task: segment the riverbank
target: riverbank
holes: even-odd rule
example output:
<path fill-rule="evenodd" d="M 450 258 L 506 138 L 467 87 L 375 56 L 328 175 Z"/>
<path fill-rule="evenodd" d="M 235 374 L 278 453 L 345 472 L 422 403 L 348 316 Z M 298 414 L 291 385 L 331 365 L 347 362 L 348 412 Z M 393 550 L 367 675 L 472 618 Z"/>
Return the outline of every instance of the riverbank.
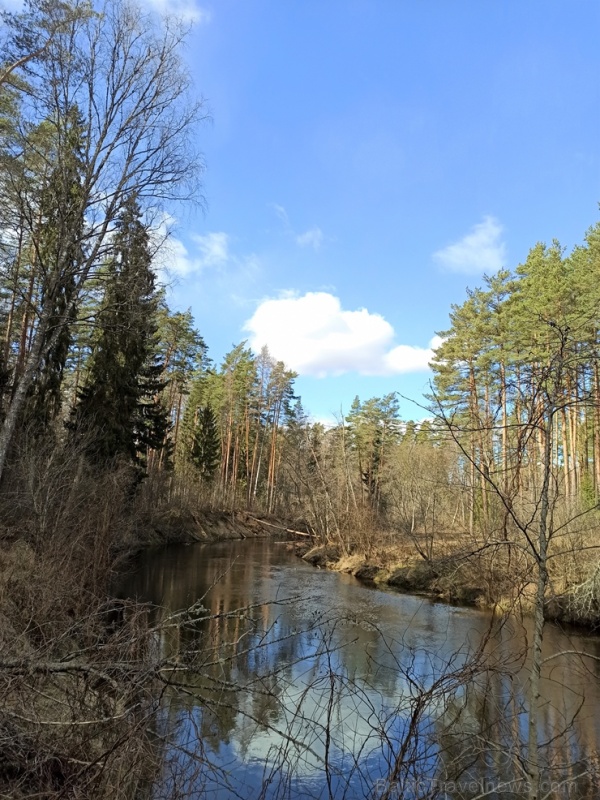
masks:
<path fill-rule="evenodd" d="M 536 586 L 518 573 L 512 577 L 521 579 L 510 583 L 501 564 L 491 569 L 489 564 L 483 565 L 481 558 L 450 552 L 442 557 L 428 561 L 414 553 L 408 546 L 398 546 L 385 554 L 384 559 L 378 560 L 357 552 L 346 555 L 336 545 L 317 545 L 307 542 L 297 542 L 292 546 L 296 555 L 316 567 L 352 575 L 367 585 L 414 595 L 421 595 L 448 603 L 476 607 L 500 613 L 517 613 L 528 616 L 532 613 Z M 561 592 L 554 591 L 548 595 L 545 607 L 545 619 L 591 631 L 600 630 L 600 575 L 594 575 L 592 579 L 576 585 L 564 586 Z"/>
<path fill-rule="evenodd" d="M 163 629 L 150 624 L 151 612 L 146 604 L 120 598 L 114 591 L 115 578 L 140 552 L 171 544 L 285 537 L 285 523 L 269 515 L 211 510 L 198 496 L 188 493 L 191 502 L 183 503 L 175 485 L 150 477 L 132 493 L 131 470 L 126 466 L 102 472 L 69 457 L 62 463 L 51 451 L 40 467 L 40 454 L 9 475 L 0 505 L 0 688 L 3 700 L 0 716 L 0 797 L 39 798 L 78 797 L 118 800 L 150 796 L 151 787 L 164 766 L 156 716 L 165 687 L 176 667 L 156 647 L 158 639 L 186 626 L 180 616 L 162 621 Z M 193 676 L 201 669 L 193 653 L 186 655 L 185 668 Z"/>
<path fill-rule="evenodd" d="M 140 547 L 180 543 L 208 542 L 282 535 L 288 535 L 290 530 L 285 522 L 275 516 L 245 511 L 226 511 L 182 512 L 171 509 L 166 511 L 155 513 L 146 531 L 140 535 Z"/>
<path fill-rule="evenodd" d="M 533 612 L 535 595 L 532 567 L 519 548 L 476 546 L 456 536 L 439 537 L 426 558 L 423 543 L 410 538 L 380 536 L 378 544 L 366 555 L 355 542 L 350 546 L 320 543 L 298 523 L 258 512 L 204 510 L 170 506 L 160 511 L 154 511 L 134 541 L 125 546 L 125 558 L 148 547 L 270 537 L 295 539 L 294 552 L 313 566 L 352 575 L 365 584 L 414 595 L 422 595 L 448 603 L 476 607 L 500 613 L 515 613 L 528 616 Z M 592 631 L 600 629 L 600 574 L 595 573 L 579 582 L 552 574 L 545 608 L 546 619 Z"/>
<path fill-rule="evenodd" d="M 363 583 L 392 589 L 409 594 L 421 594 L 448 602 L 483 607 L 487 607 L 489 602 L 489 593 L 485 586 L 477 585 L 463 576 L 463 580 L 457 580 L 457 564 L 452 565 L 449 558 L 445 563 L 432 564 L 405 553 L 398 552 L 396 561 L 385 565 L 379 564 L 358 553 L 343 555 L 338 547 L 328 545 L 312 545 L 304 542 L 294 544 L 294 550 L 299 557 L 316 567 L 344 573 L 351 574 Z M 452 581 L 449 574 L 453 574 Z"/>

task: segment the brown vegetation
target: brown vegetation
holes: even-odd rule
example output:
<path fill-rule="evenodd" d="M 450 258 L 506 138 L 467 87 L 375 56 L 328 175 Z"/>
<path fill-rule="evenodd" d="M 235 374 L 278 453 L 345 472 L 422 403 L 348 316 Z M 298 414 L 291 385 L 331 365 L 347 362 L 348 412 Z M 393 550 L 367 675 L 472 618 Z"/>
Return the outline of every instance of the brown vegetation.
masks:
<path fill-rule="evenodd" d="M 0 797 L 132 798 L 150 786 L 161 765 L 161 744 L 156 729 L 156 712 L 173 668 L 156 650 L 157 631 L 150 626 L 147 608 L 111 597 L 111 580 L 122 561 L 140 546 L 166 542 L 265 534 L 274 529 L 247 515 L 196 510 L 186 515 L 154 477 L 152 505 L 147 491 L 130 494 L 132 468 L 126 463 L 104 472 L 91 468 L 81 451 L 25 436 L 4 479 L 0 515 Z M 161 624 L 168 627 L 173 622 L 167 618 Z"/>

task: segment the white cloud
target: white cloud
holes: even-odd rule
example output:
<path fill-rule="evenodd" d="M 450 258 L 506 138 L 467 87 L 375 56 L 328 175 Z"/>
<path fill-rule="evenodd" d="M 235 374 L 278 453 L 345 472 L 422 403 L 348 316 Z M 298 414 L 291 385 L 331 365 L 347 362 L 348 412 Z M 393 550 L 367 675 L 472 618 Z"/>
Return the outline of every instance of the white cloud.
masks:
<path fill-rule="evenodd" d="M 482 222 L 477 224 L 461 239 L 434 253 L 434 257 L 442 266 L 451 271 L 460 273 L 471 274 L 494 273 L 503 267 L 506 257 L 506 247 L 501 238 L 503 227 L 497 219 L 491 216 L 486 216 Z"/>
<path fill-rule="evenodd" d="M 211 232 L 205 235 L 191 235 L 191 241 L 195 245 L 193 253 L 178 237 L 169 234 L 169 228 L 176 222 L 167 215 L 160 223 L 152 235 L 153 244 L 156 249 L 154 264 L 162 283 L 167 283 L 169 278 L 185 278 L 195 273 L 199 273 L 208 268 L 219 268 L 225 265 L 230 259 L 228 234 L 221 232 Z"/>
<path fill-rule="evenodd" d="M 245 324 L 244 329 L 250 332 L 250 345 L 256 350 L 267 344 L 272 355 L 300 374 L 321 377 L 353 372 L 369 375 L 387 375 L 426 370 L 439 337 L 435 337 L 426 348 L 403 345 L 393 346 L 394 331 L 391 325 L 380 315 L 363 308 L 355 311 L 343 310 L 339 298 L 325 292 L 309 292 L 302 296 L 287 292 L 276 299 L 266 299 L 259 305 L 254 314 Z"/>
<path fill-rule="evenodd" d="M 211 18 L 211 13 L 197 4 L 194 0 L 147 0 L 148 5 L 152 6 L 161 16 L 174 16 L 188 23 L 201 24 L 206 24 L 210 22 Z"/>
<path fill-rule="evenodd" d="M 185 277 L 198 269 L 196 260 L 192 258 L 184 244 L 178 239 L 174 237 L 170 237 L 165 242 L 160 251 L 159 260 L 159 269 L 166 274 L 181 277 Z"/>
<path fill-rule="evenodd" d="M 423 348 L 406 345 L 398 345 L 384 355 L 383 361 L 387 368 L 387 373 L 392 374 L 414 372 L 425 370 L 433 357 L 434 351 L 437 345 L 435 340 L 440 337 L 433 337 L 427 348 Z"/>
<path fill-rule="evenodd" d="M 284 224 L 287 231 L 291 230 L 290 222 L 289 221 L 289 217 L 285 208 L 279 204 L 273 203 L 272 206 L 276 214 L 279 218 Z"/>
<path fill-rule="evenodd" d="M 317 250 L 319 249 L 323 241 L 323 233 L 319 227 L 315 226 L 302 234 L 297 235 L 295 238 L 297 244 L 302 247 L 310 246 Z"/>
<path fill-rule="evenodd" d="M 272 206 L 276 214 L 282 222 L 286 235 L 291 236 L 299 247 L 312 247 L 316 250 L 319 249 L 324 240 L 324 235 L 320 227 L 314 226 L 302 233 L 297 233 L 293 228 L 290 221 L 289 216 L 285 208 L 279 204 L 273 203 Z"/>
<path fill-rule="evenodd" d="M 227 262 L 229 258 L 228 241 L 228 235 L 223 232 L 212 232 L 205 235 L 192 235 L 192 239 L 200 247 L 201 255 L 200 262 L 203 267 L 220 266 Z"/>

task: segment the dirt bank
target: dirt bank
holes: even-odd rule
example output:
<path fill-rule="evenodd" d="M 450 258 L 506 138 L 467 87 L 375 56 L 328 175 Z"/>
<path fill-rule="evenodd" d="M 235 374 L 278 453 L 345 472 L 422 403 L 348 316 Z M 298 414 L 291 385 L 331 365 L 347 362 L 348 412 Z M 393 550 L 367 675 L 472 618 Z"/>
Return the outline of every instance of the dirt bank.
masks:
<path fill-rule="evenodd" d="M 345 556 L 334 546 L 312 546 L 308 543 L 301 542 L 294 545 L 297 555 L 315 566 L 354 575 L 358 579 L 371 585 L 384 586 L 406 593 L 427 595 L 449 602 L 458 602 L 472 605 L 485 606 L 488 602 L 488 589 L 483 585 L 479 586 L 467 579 L 467 575 L 460 575 L 460 566 L 449 559 L 428 563 L 419 558 L 384 566 L 370 561 L 360 554 Z"/>
<path fill-rule="evenodd" d="M 162 544 L 221 541 L 231 539 L 241 539 L 263 537 L 296 538 L 300 535 L 309 536 L 301 531 L 296 531 L 290 527 L 288 523 L 270 515 L 252 513 L 244 511 L 208 511 L 195 514 L 171 510 L 154 516 L 141 542 L 141 547 Z"/>
<path fill-rule="evenodd" d="M 428 596 L 446 602 L 478 607 L 501 612 L 517 612 L 527 615 L 532 611 L 535 586 L 528 583 L 511 597 L 498 593 L 498 585 L 484 576 L 473 561 L 450 555 L 437 561 L 427 562 L 420 558 L 409 558 L 384 565 L 373 562 L 361 554 L 343 555 L 338 547 L 331 545 L 314 546 L 309 542 L 295 542 L 292 546 L 297 555 L 316 567 L 351 574 L 367 585 L 389 588 L 403 593 Z M 600 627 L 600 600 L 583 605 L 576 592 L 572 589 L 561 594 L 549 596 L 546 603 L 545 613 L 546 619 L 584 629 L 597 631 Z"/>

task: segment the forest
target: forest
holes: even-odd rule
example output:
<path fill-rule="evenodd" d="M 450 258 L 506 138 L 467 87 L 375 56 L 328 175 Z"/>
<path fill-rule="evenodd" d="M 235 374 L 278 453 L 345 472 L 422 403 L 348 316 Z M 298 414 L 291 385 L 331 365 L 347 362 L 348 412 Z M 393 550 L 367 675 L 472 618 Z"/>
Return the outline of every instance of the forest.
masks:
<path fill-rule="evenodd" d="M 207 110 L 196 100 L 179 50 L 186 33 L 172 21 L 159 28 L 126 3 L 109 0 L 101 13 L 88 3 L 32 0 L 23 12 L 4 15 L 0 88 L 0 391 L 0 684 L 5 711 L 0 716 L 0 781 L 11 796 L 135 796 L 141 786 L 115 782 L 127 764 L 153 761 L 143 733 L 148 707 L 140 701 L 161 672 L 144 655 L 143 613 L 133 609 L 113 637 L 107 634 L 116 612 L 109 585 L 118 559 L 151 542 L 186 536 L 206 514 L 243 512 L 310 538 L 314 559 L 395 586 L 504 610 L 525 609 L 535 614 L 540 638 L 545 618 L 554 617 L 594 627 L 600 618 L 600 556 L 597 538 L 600 494 L 600 224 L 590 228 L 570 253 L 557 242 L 535 244 L 518 267 L 489 276 L 450 312 L 450 323 L 434 356 L 430 394 L 409 421 L 400 418 L 398 394 L 357 400 L 333 428 L 314 422 L 295 393 L 295 374 L 265 349 L 256 354 L 242 341 L 215 364 L 191 311 L 170 310 L 163 272 L 157 267 L 165 215 L 174 203 L 199 202 L 204 164 L 194 146 Z M 60 759 L 54 750 L 53 724 L 65 724 L 64 714 L 81 723 L 98 718 L 114 721 L 109 745 L 103 728 L 82 738 L 73 725 L 66 733 Z M 61 794 L 66 785 L 84 786 L 79 795 Z"/>

